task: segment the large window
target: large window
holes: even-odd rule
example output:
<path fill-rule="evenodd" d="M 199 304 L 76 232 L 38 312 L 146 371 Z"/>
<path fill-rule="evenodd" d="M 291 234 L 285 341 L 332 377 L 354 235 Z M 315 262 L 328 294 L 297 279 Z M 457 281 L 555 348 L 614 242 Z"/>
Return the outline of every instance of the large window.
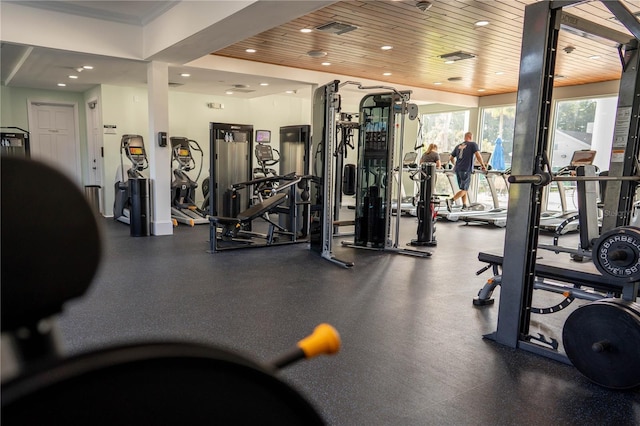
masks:
<path fill-rule="evenodd" d="M 598 98 L 556 101 L 554 121 L 552 135 L 551 165 L 554 172 L 570 165 L 574 152 L 582 150 L 590 150 L 597 151 L 593 162 L 600 171 L 608 170 L 617 108 L 617 97 L 602 97 Z M 564 207 L 568 210 L 577 210 L 577 199 L 575 191 L 575 182 L 563 182 L 566 203 Z M 547 210 L 559 210 L 563 207 L 560 199 L 561 195 L 556 185 L 550 185 L 547 200 Z"/>
<path fill-rule="evenodd" d="M 469 110 L 448 112 L 443 113 L 425 114 L 422 118 L 423 142 L 425 149 L 429 144 L 434 143 L 438 146 L 438 151 L 442 153 L 451 152 L 457 144 L 463 140 L 464 133 L 469 130 Z"/>
<path fill-rule="evenodd" d="M 493 171 L 485 177 L 478 178 L 477 195 L 477 200 L 488 205 L 493 205 L 493 196 L 488 180 L 493 183 L 499 204 L 492 207 L 506 207 L 508 199 L 508 189 L 506 180 L 501 172 L 508 170 L 511 166 L 515 121 L 515 105 L 503 106 L 482 109 L 480 134 L 478 140 L 481 151 L 490 152 L 491 156 L 489 163 Z"/>
<path fill-rule="evenodd" d="M 469 131 L 469 116 L 470 114 L 468 110 L 459 111 L 427 114 L 422 116 L 422 139 L 424 150 L 432 143 L 436 144 L 438 148 L 438 152 L 441 153 L 442 157 L 447 158 L 447 154 L 453 150 L 457 144 L 463 141 L 465 132 Z M 449 184 L 448 179 L 438 178 L 436 182 L 436 187 L 434 192 L 440 194 L 452 194 L 453 189 Z"/>

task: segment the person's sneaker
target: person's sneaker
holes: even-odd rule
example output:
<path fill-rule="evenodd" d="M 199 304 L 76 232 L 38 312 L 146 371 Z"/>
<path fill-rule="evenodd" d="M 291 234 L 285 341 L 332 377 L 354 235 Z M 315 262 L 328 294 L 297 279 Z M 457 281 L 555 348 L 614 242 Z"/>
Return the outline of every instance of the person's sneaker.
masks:
<path fill-rule="evenodd" d="M 463 205 L 461 209 L 462 211 L 466 211 L 470 209 L 469 208 L 467 205 Z"/>
<path fill-rule="evenodd" d="M 452 207 L 453 201 L 451 198 L 448 198 L 444 201 L 446 201 L 446 206 L 448 211 L 450 212 L 452 211 Z"/>

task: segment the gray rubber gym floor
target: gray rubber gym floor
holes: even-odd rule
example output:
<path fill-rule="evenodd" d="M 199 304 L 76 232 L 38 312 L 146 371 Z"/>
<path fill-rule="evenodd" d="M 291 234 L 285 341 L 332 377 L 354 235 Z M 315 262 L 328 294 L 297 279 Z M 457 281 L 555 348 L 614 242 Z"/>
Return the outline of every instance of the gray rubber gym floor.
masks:
<path fill-rule="evenodd" d="M 488 226 L 466 226 L 456 222 L 439 221 L 437 227 L 438 246 L 430 249 L 434 256 L 425 259 L 373 251 L 336 247 L 336 257 L 355 261 L 353 269 L 344 269 L 321 259 L 304 244 L 207 254 L 208 227 L 177 227 L 173 236 L 130 238 L 128 226 L 103 218 L 104 249 L 103 263 L 86 297 L 70 303 L 59 322 L 63 345 L 71 353 L 114 344 L 164 339 L 202 342 L 230 349 L 265 363 L 275 358 L 323 321 L 338 328 L 344 345 L 339 355 L 300 362 L 282 371 L 280 377 L 302 392 L 318 409 L 330 425 L 640 425 L 640 390 L 629 392 L 610 391 L 593 384 L 571 366 L 495 344 L 481 336 L 495 330 L 498 306 L 473 307 L 472 300 L 491 273 L 475 274 L 483 265 L 476 259 L 479 251 L 502 249 L 505 230 Z M 562 317 L 533 315 L 533 324 L 547 335 L 561 340 Z M 401 244 L 415 238 L 416 218 L 401 218 Z M 555 303 L 559 296 L 535 294 Z M 640 362 L 628 368 L 640 368 Z"/>

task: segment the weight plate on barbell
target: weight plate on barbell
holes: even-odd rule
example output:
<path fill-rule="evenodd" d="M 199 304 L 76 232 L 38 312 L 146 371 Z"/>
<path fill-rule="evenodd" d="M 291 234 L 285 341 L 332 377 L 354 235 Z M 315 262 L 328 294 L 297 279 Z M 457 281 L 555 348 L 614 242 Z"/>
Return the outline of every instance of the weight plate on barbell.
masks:
<path fill-rule="evenodd" d="M 640 229 L 633 227 L 619 227 L 602 234 L 595 243 L 592 254 L 592 258 L 596 267 L 604 276 L 631 282 L 640 281 Z"/>
<path fill-rule="evenodd" d="M 640 385 L 640 369 L 638 365 L 640 358 L 640 304 L 619 299 L 603 299 L 582 306 L 574 311 L 567 319 L 563 328 L 563 345 L 568 358 L 581 373 L 594 382 L 605 387 L 615 389 L 629 389 Z"/>

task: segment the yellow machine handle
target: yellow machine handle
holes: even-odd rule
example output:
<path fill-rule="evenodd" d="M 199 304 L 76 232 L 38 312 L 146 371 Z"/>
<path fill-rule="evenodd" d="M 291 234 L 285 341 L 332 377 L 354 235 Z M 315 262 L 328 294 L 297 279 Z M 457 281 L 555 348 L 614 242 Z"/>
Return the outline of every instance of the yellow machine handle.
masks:
<path fill-rule="evenodd" d="M 341 344 L 340 336 L 336 329 L 328 324 L 324 323 L 317 326 L 314 330 L 312 334 L 299 341 L 294 349 L 283 355 L 271 363 L 275 368 L 279 369 L 289 365 L 303 358 L 312 358 L 319 355 L 325 354 L 329 355 L 337 353 L 340 350 Z"/>

